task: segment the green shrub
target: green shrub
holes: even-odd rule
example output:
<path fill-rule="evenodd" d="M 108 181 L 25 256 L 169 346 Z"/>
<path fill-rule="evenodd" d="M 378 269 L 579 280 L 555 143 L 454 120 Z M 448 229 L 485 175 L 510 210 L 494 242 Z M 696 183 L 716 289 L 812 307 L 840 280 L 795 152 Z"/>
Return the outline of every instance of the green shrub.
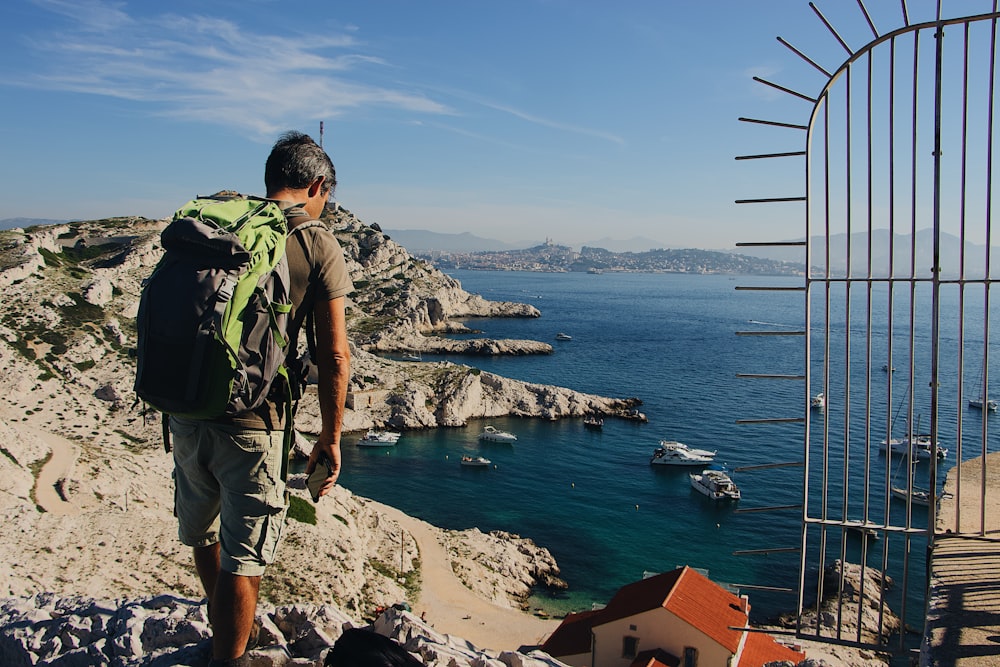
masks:
<path fill-rule="evenodd" d="M 306 524 L 317 525 L 317 520 L 315 507 L 305 500 L 297 496 L 290 496 L 289 505 L 287 512 L 287 517 Z"/>

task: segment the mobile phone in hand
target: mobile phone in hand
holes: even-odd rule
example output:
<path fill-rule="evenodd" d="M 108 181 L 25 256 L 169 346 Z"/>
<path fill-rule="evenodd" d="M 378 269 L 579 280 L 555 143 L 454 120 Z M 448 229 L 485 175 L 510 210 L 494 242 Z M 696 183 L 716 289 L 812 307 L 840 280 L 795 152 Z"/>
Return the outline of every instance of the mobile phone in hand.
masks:
<path fill-rule="evenodd" d="M 308 476 L 307 485 L 314 503 L 318 503 L 320 498 L 319 493 L 325 482 L 332 474 L 332 469 L 326 456 L 321 456 L 317 462 L 316 466 L 312 473 Z"/>

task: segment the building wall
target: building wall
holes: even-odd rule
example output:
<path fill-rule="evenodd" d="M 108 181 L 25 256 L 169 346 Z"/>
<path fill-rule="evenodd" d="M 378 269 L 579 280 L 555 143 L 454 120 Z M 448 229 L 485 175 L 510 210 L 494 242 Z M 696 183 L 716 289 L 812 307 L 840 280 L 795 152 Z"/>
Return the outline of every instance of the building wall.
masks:
<path fill-rule="evenodd" d="M 557 657 L 559 661 L 571 667 L 592 667 L 593 664 L 591 658 L 591 653 Z"/>
<path fill-rule="evenodd" d="M 706 635 L 665 609 L 660 608 L 595 627 L 594 658 L 593 664 L 602 667 L 629 667 L 633 658 L 622 656 L 623 638 L 627 636 L 638 637 L 637 652 L 659 648 L 683 659 L 685 646 L 698 648 L 698 667 L 725 667 L 733 654 Z M 591 664 L 573 662 L 573 666 Z"/>

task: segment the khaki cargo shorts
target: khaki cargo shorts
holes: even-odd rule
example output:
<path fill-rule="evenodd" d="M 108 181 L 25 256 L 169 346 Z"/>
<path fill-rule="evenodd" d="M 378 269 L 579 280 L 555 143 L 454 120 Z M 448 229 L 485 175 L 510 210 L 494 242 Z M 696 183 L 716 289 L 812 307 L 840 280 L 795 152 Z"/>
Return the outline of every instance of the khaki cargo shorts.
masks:
<path fill-rule="evenodd" d="M 173 444 L 175 492 L 175 511 L 179 524 L 179 539 L 184 545 L 202 547 L 220 543 L 221 569 L 237 575 L 260 576 L 272 561 L 282 534 L 287 506 L 285 485 L 281 478 L 283 450 L 283 432 L 245 429 L 201 421 L 170 417 L 170 427 Z"/>

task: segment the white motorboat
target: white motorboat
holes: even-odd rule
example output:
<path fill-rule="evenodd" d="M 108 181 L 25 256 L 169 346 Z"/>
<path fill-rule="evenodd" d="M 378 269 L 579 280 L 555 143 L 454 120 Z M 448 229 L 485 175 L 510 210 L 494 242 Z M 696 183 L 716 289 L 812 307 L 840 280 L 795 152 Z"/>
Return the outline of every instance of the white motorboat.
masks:
<path fill-rule="evenodd" d="M 404 361 L 412 361 L 417 362 L 422 361 L 421 352 L 414 352 L 410 351 L 403 354 L 401 358 Z"/>
<path fill-rule="evenodd" d="M 491 464 L 491 460 L 481 456 L 472 457 L 466 455 L 461 457 L 460 465 L 468 467 L 486 467 Z"/>
<path fill-rule="evenodd" d="M 824 409 L 826 404 L 825 399 L 825 394 L 821 392 L 817 394 L 810 399 L 810 404 L 811 408 L 816 409 Z"/>
<path fill-rule="evenodd" d="M 681 442 L 661 440 L 660 445 L 654 452 L 650 461 L 650 465 L 698 466 L 712 463 L 717 451 L 691 448 Z"/>
<path fill-rule="evenodd" d="M 718 469 L 707 469 L 698 474 L 693 472 L 689 476 L 692 488 L 713 500 L 720 501 L 738 501 L 741 497 L 741 492 L 726 472 Z"/>
<path fill-rule="evenodd" d="M 572 340 L 572 336 L 569 335 L 565 333 L 560 332 L 556 334 L 555 339 L 561 341 L 568 341 Z"/>
<path fill-rule="evenodd" d="M 604 422 L 603 418 L 597 417 L 586 417 L 583 422 L 584 427 L 595 430 L 600 430 L 603 428 Z"/>
<path fill-rule="evenodd" d="M 497 429 L 491 425 L 487 425 L 484 429 L 482 433 L 478 436 L 480 440 L 495 442 L 510 443 L 515 442 L 517 439 L 516 435 L 508 432 Z"/>
<path fill-rule="evenodd" d="M 358 446 L 375 447 L 390 447 L 395 445 L 401 436 L 399 432 L 369 430 L 365 435 L 360 438 L 357 444 Z"/>
<path fill-rule="evenodd" d="M 889 451 L 893 454 L 909 456 L 915 461 L 929 460 L 932 452 L 932 442 L 929 434 L 916 434 L 911 448 L 909 435 L 901 439 L 892 438 L 880 441 L 880 451 L 884 452 Z M 945 459 L 948 453 L 948 448 L 937 446 L 937 459 Z"/>

